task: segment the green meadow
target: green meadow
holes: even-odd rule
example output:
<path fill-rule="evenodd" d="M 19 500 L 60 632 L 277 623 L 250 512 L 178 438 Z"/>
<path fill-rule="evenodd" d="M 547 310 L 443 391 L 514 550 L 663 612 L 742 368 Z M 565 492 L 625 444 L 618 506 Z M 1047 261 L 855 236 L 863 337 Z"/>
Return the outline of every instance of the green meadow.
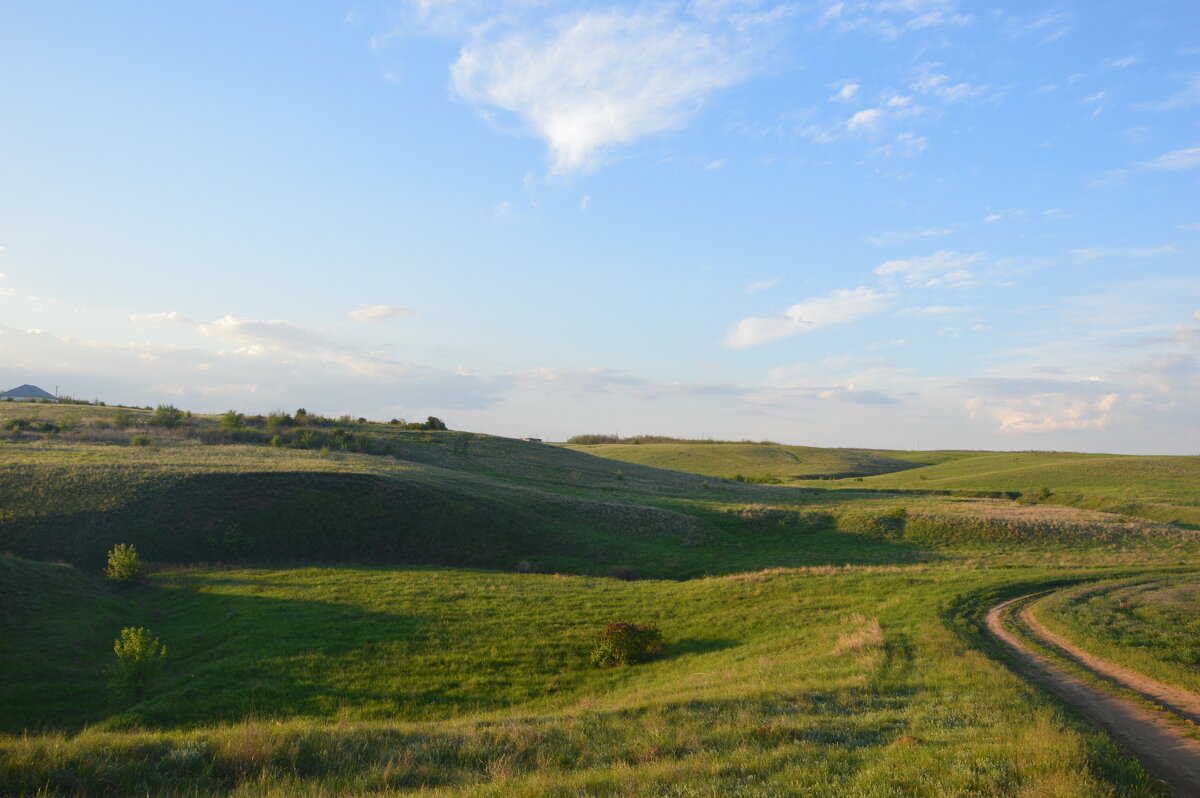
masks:
<path fill-rule="evenodd" d="M 148 424 L 150 412 L 97 407 L 0 407 L 0 421 L 23 418 L 0 445 L 0 630 L 12 644 L 0 648 L 0 793 L 22 795 L 490 795 L 1153 796 L 1162 789 L 1099 731 L 1013 672 L 980 628 L 982 613 L 1000 599 L 1049 588 L 1078 586 L 1080 600 L 1052 615 L 1065 628 L 1095 627 L 1131 600 L 1140 608 L 1136 634 L 1161 641 L 1152 660 L 1178 664 L 1200 553 L 1200 530 L 1166 520 L 1007 497 L 1005 480 L 943 490 L 882 489 L 874 483 L 984 460 L 991 455 L 953 456 L 925 466 L 914 455 L 808 450 L 791 475 L 834 477 L 791 485 L 756 484 L 775 471 L 752 472 L 744 444 L 691 444 L 707 471 L 623 460 L 564 447 L 347 419 L 223 430 L 217 417 L 193 417 L 165 430 Z M 107 689 L 115 637 L 133 625 L 148 628 L 167 645 L 166 665 L 139 702 Z M 645 664 L 603 670 L 588 661 L 592 635 L 612 619 L 657 624 L 666 639 L 662 655 Z M 104 554 L 117 543 L 133 543 L 152 567 L 141 584 L 122 585 L 103 579 Z M 1095 645 L 1128 646 L 1136 630 L 1110 619 Z M 1191 494 L 1152 474 L 1145 495 L 1181 503 Z M 1105 496 L 1107 485 L 1074 476 L 1083 493 Z"/>
<path fill-rule="evenodd" d="M 1088 651 L 1158 680 L 1195 692 L 1200 692 L 1200 576 L 1193 574 L 1160 575 L 1092 584 L 1056 592 L 1036 604 L 1035 613 L 1042 623 Z"/>

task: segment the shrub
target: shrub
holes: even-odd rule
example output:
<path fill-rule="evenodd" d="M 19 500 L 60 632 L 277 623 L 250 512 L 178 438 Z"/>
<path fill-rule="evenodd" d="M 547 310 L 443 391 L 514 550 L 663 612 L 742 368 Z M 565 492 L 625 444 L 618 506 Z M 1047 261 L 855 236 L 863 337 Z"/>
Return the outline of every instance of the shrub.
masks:
<path fill-rule="evenodd" d="M 219 425 L 221 429 L 234 431 L 242 429 L 244 425 L 245 419 L 244 415 L 231 409 L 220 416 Z"/>
<path fill-rule="evenodd" d="M 108 554 L 108 564 L 106 570 L 107 577 L 115 581 L 130 583 L 139 582 L 144 570 L 144 565 L 134 546 L 130 544 L 116 544 Z"/>
<path fill-rule="evenodd" d="M 136 434 L 131 437 L 130 442 L 132 446 L 149 446 L 152 442 L 149 436 L 142 434 Z"/>
<path fill-rule="evenodd" d="M 663 648 L 662 634 L 654 623 L 638 624 L 620 621 L 612 621 L 593 636 L 594 645 L 591 654 L 591 659 L 594 664 L 601 667 L 611 667 L 636 664 L 650 659 L 661 652 Z"/>
<path fill-rule="evenodd" d="M 117 660 L 111 672 L 112 687 L 118 694 L 136 701 L 141 701 L 147 687 L 154 677 L 163 667 L 167 650 L 165 645 L 148 630 L 141 627 L 130 627 L 121 629 L 120 637 L 114 642 L 114 650 Z"/>
<path fill-rule="evenodd" d="M 133 416 L 127 409 L 119 409 L 112 415 L 112 423 L 116 429 L 123 429 L 133 425 Z"/>
<path fill-rule="evenodd" d="M 183 411 L 180 410 L 172 405 L 160 405 L 159 404 L 154 411 L 148 423 L 155 426 L 159 426 L 167 428 L 176 428 L 182 424 L 184 417 Z"/>

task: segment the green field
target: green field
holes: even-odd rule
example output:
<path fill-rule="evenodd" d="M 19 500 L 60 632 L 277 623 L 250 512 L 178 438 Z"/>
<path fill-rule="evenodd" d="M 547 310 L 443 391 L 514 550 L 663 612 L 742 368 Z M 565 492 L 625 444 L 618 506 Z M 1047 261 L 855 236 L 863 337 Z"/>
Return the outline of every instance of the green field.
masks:
<path fill-rule="evenodd" d="M 566 445 L 570 449 L 618 461 L 733 480 L 741 477 L 749 481 L 781 484 L 817 478 L 857 477 L 888 473 L 916 467 L 917 463 L 886 455 L 855 450 L 821 448 L 772 444 L 738 443 L 705 444 L 645 443 L 628 444 Z"/>
<path fill-rule="evenodd" d="M 0 408 L 0 421 L 35 412 L 58 430 L 9 430 L 0 441 L 0 552 L 0 633 L 17 644 L 0 647 L 0 793 L 55 795 L 547 795 L 1114 796 L 1162 794 L 1137 763 L 1121 755 L 1105 736 L 1009 671 L 977 627 L 982 611 L 1003 597 L 1096 580 L 1176 580 L 1200 564 L 1200 530 L 1154 520 L 985 496 L 879 492 L 872 482 L 988 459 L 974 452 L 911 472 L 794 486 L 753 484 L 473 433 L 413 430 L 350 420 L 318 424 L 304 447 L 296 428 L 275 447 L 256 431 L 226 434 L 212 417 L 194 417 L 175 430 L 147 427 L 145 410 L 117 429 L 112 408 Z M 114 638 L 127 626 L 146 626 L 168 646 L 166 667 L 142 701 L 119 698 L 106 688 Z M 606 670 L 588 662 L 591 635 L 611 619 L 657 623 L 667 640 L 663 654 L 645 665 Z M 117 586 L 100 576 L 106 551 L 118 542 L 134 543 L 155 568 L 142 585 Z M 733 474 L 749 478 L 737 444 L 690 444 L 703 457 L 728 456 Z M 851 461 L 843 449 L 810 458 L 830 476 Z M 888 462 L 860 452 L 862 468 Z"/>
<path fill-rule="evenodd" d="M 1010 453 L 944 453 L 953 457 L 920 469 L 866 478 L 852 486 L 882 489 L 964 491 L 999 491 L 1023 494 L 1024 498 L 1078 507 L 1126 514 L 1173 523 L 1200 526 L 1200 456 L 1133 456 L 1032 452 Z M 895 457 L 917 457 L 922 453 L 892 452 Z M 837 483 L 850 486 L 843 480 Z"/>
<path fill-rule="evenodd" d="M 1200 693 L 1200 576 L 1193 574 L 1147 577 L 1090 585 L 1056 592 L 1036 604 L 1035 612 L 1039 620 L 1052 630 L 1068 638 L 1087 651 L 1163 682 Z"/>

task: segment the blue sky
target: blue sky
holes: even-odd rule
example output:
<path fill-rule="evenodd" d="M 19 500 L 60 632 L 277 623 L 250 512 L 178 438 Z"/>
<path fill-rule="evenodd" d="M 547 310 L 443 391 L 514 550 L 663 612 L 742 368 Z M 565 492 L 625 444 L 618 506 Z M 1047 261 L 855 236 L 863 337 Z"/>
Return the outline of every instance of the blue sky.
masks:
<path fill-rule="evenodd" d="M 456 428 L 558 439 L 580 432 L 656 433 L 848 446 L 1200 453 L 1200 14 L 1191 2 L 990 4 L 934 0 L 786 3 L 722 0 L 650 4 L 402 1 L 391 3 L 8 3 L 0 17 L 0 381 L 137 404 L 170 403 L 202 411 L 296 408 L 377 418 L 443 416 Z"/>

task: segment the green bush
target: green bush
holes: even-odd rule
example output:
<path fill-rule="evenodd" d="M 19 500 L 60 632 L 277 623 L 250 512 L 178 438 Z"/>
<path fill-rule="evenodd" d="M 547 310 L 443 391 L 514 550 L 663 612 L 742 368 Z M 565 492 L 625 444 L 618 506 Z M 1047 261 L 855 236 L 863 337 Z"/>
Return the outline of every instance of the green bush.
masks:
<path fill-rule="evenodd" d="M 130 441 L 131 445 L 140 447 L 149 446 L 152 442 L 151 438 L 144 434 L 136 434 L 131 437 Z"/>
<path fill-rule="evenodd" d="M 594 645 L 591 654 L 591 659 L 594 664 L 601 667 L 611 667 L 636 664 L 650 659 L 661 652 L 663 648 L 662 634 L 654 623 L 638 624 L 620 621 L 613 621 L 593 636 Z"/>
<path fill-rule="evenodd" d="M 119 409 L 113 414 L 112 419 L 113 426 L 118 429 L 123 429 L 133 425 L 134 421 L 132 414 L 127 409 Z"/>
<path fill-rule="evenodd" d="M 114 690 L 118 695 L 137 701 L 141 701 L 149 684 L 164 665 L 167 650 L 165 645 L 148 630 L 141 627 L 130 627 L 121 629 L 120 637 L 114 642 L 114 650 L 117 660 L 111 671 L 111 680 Z"/>
<path fill-rule="evenodd" d="M 139 581 L 144 571 L 144 566 L 133 544 L 117 544 L 108 554 L 108 562 L 106 570 L 107 577 L 115 581 L 134 583 Z"/>
<path fill-rule="evenodd" d="M 182 411 L 172 405 L 158 405 L 154 411 L 148 423 L 155 426 L 159 426 L 167 428 L 174 428 L 178 427 L 183 423 L 184 415 Z"/>
<path fill-rule="evenodd" d="M 245 419 L 244 415 L 232 409 L 230 409 L 220 416 L 219 427 L 224 430 L 229 430 L 234 431 L 242 429 L 244 426 Z"/>

